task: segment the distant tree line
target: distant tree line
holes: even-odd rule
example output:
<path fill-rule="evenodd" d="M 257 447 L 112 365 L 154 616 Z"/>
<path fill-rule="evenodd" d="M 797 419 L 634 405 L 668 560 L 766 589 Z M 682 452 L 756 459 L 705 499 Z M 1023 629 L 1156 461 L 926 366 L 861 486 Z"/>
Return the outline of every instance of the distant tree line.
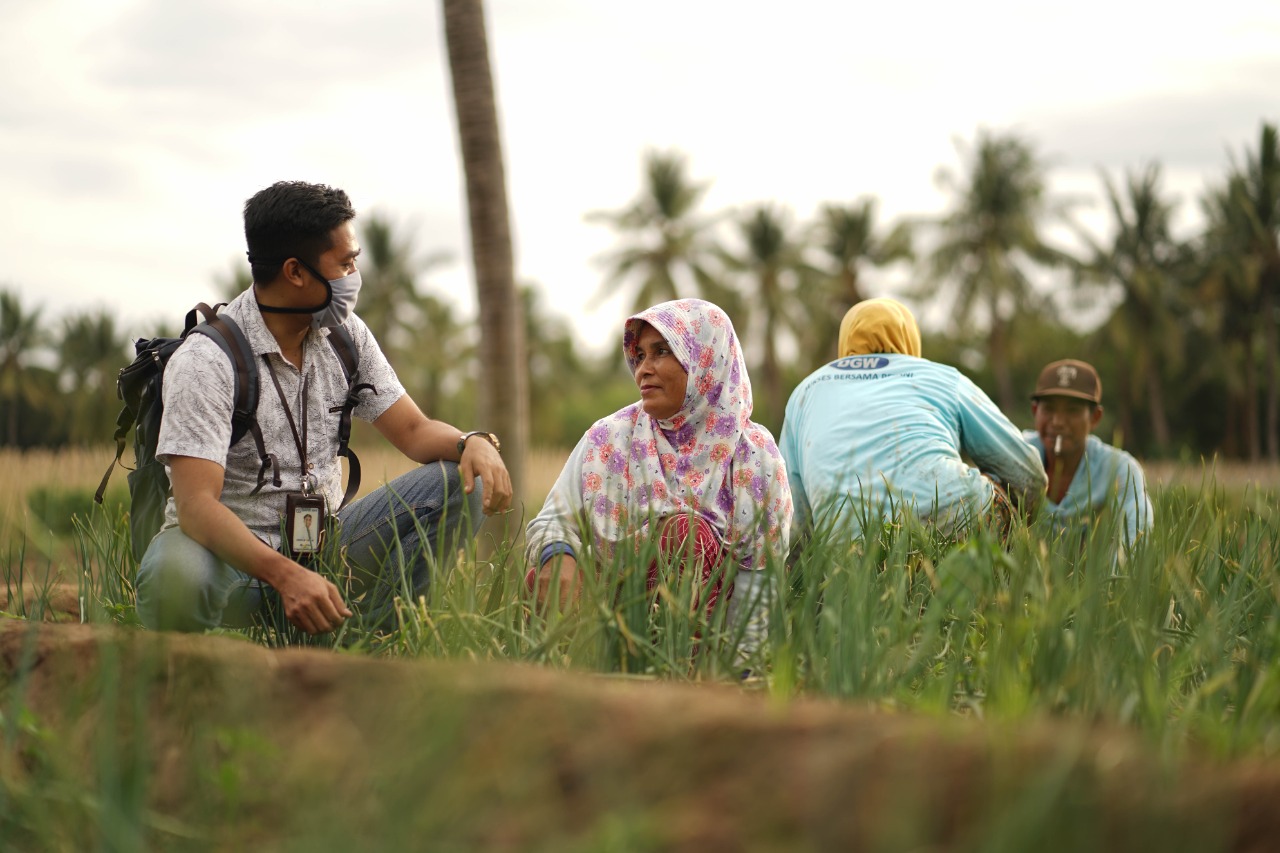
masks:
<path fill-rule="evenodd" d="M 772 201 L 714 213 L 701 209 L 708 184 L 692 180 L 685 156 L 673 151 L 647 152 L 638 197 L 620 209 L 588 213 L 588 220 L 613 229 L 618 242 L 603 258 L 602 297 L 622 293 L 636 309 L 671 298 L 696 295 L 717 302 L 732 316 L 751 366 L 758 420 L 777 430 L 789 392 L 802 377 L 834 357 L 839 322 L 849 305 L 890 291 L 914 307 L 923 322 L 925 357 L 961 367 L 1017 422 L 1029 421 L 1027 396 L 1040 366 L 1058 357 L 1091 360 L 1103 374 L 1107 437 L 1146 457 L 1189 457 L 1216 452 L 1231 458 L 1280 461 L 1280 147 L 1275 125 L 1263 124 L 1255 145 L 1228 155 L 1223 177 L 1198 199 L 1204 227 L 1192 236 L 1174 234 L 1176 207 L 1155 161 L 1120 175 L 1099 173 L 1110 228 L 1102 239 L 1080 227 L 1075 207 L 1047 192 L 1048 166 L 1031 142 L 1017 135 L 981 131 L 959 151 L 963 168 L 937 176 L 949 204 L 943 216 L 881 223 L 874 197 L 823 205 L 812 222 L 799 222 L 787 206 Z M 0 441 L 11 448 L 106 442 L 116 415 L 115 375 L 132 356 L 131 339 L 177 329 L 125 329 L 104 309 L 50 318 L 9 289 L 0 289 Z M 420 252 L 387 218 L 377 213 L 360 219 L 364 286 L 358 310 L 382 343 L 406 387 L 428 414 L 462 424 L 475 421 L 478 335 L 473 321 L 423 284 L 449 258 Z M 569 447 L 596 418 L 636 398 L 616 347 L 597 357 L 580 345 L 566 320 L 546 310 L 534 285 L 522 291 L 534 446 Z M 210 294 L 228 299 L 248 286 L 247 271 L 237 271 L 216 283 Z M 1070 316 L 1097 318 L 1085 331 Z M 1069 247 L 1049 235 L 1075 235 Z M 870 272 L 896 266 L 897 276 Z"/>
<path fill-rule="evenodd" d="M 1074 205 L 1047 192 L 1047 164 L 1029 141 L 1014 134 L 979 132 L 972 143 L 960 146 L 963 170 L 940 172 L 938 184 L 948 197 L 948 210 L 940 217 L 879 223 L 874 198 L 823 205 L 813 222 L 798 222 L 787 208 L 772 201 L 708 216 L 698 206 L 708 186 L 692 180 L 680 153 L 651 151 L 646 157 L 643 189 L 633 204 L 589 217 L 618 231 L 618 246 L 606 256 L 605 293 L 625 290 L 636 308 L 676 296 L 698 295 L 723 305 L 735 322 L 751 365 L 759 420 L 777 429 L 789 392 L 802 377 L 834 357 L 838 325 L 847 307 L 869 296 L 895 295 L 912 305 L 925 323 L 925 356 L 963 368 L 1017 422 L 1029 421 L 1029 393 L 1041 366 L 1056 358 L 1079 357 L 1095 363 L 1103 377 L 1107 436 L 1144 456 L 1189 457 L 1217 452 L 1229 457 L 1280 461 L 1280 341 L 1276 335 L 1280 276 L 1280 149 L 1275 126 L 1263 123 L 1256 146 L 1228 156 L 1224 176 L 1198 200 L 1205 224 L 1197 235 L 1176 235 L 1171 227 L 1177 205 L 1163 187 L 1161 167 L 1155 161 L 1117 177 L 1100 171 L 1110 235 L 1100 240 L 1077 223 Z M 898 264 L 909 284 L 892 294 L 867 282 L 868 270 Z M 1076 237 L 1068 247 L 1049 237 L 1055 230 Z M 1092 328 L 1063 321 L 1093 317 Z"/>

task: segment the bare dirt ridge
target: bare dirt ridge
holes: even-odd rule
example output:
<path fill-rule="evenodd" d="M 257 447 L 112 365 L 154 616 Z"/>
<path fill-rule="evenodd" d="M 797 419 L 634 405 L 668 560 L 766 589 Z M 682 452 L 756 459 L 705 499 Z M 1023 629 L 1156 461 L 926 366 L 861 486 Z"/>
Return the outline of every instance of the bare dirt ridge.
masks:
<path fill-rule="evenodd" d="M 6 710 L 27 706 L 65 752 L 64 762 L 102 768 L 104 755 L 145 781 L 147 808 L 220 849 L 251 843 L 268 850 L 308 841 L 386 847 L 431 838 L 441 845 L 592 849 L 620 841 L 627 849 L 881 849 L 923 845 L 938 849 L 971 849 L 1000 838 L 1012 850 L 1024 839 L 1040 850 L 1087 846 L 1093 849 L 1273 849 L 1280 834 L 1280 765 L 1200 762 L 1165 768 L 1132 734 L 1050 720 L 1012 727 L 884 712 L 826 700 L 777 701 L 730 686 L 641 682 L 511 665 L 384 660 L 309 650 L 273 651 L 230 638 L 170 635 L 99 626 L 0 620 L 0 677 Z M 34 776 L 38 761 L 0 764 L 0 769 Z"/>

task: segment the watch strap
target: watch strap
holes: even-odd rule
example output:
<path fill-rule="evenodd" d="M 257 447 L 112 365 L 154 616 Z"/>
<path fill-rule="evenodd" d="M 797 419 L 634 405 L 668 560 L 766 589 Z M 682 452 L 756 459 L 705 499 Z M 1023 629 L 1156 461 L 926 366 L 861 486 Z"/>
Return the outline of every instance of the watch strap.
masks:
<path fill-rule="evenodd" d="M 501 453 L 501 446 L 495 435 L 489 432 L 481 430 L 475 430 L 463 434 L 457 442 L 457 448 L 460 456 L 465 451 L 465 447 L 468 440 L 477 436 L 482 437 L 492 445 L 497 450 Z"/>

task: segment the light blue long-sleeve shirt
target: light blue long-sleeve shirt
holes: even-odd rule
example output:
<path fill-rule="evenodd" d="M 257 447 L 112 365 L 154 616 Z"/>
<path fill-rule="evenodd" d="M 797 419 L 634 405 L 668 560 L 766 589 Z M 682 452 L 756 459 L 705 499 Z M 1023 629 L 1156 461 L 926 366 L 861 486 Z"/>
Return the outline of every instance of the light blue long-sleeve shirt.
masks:
<path fill-rule="evenodd" d="M 1122 514 L 1121 523 L 1125 547 L 1131 546 L 1139 534 L 1151 529 L 1153 512 L 1141 466 L 1129 453 L 1106 444 L 1092 434 L 1086 440 L 1085 453 L 1061 502 L 1055 503 L 1046 498 L 1041 510 L 1053 518 L 1058 529 L 1064 528 L 1070 519 L 1080 516 L 1090 516 L 1115 501 Z M 1044 465 L 1045 449 L 1038 433 L 1033 430 L 1023 431 L 1023 437 L 1035 451 Z"/>
<path fill-rule="evenodd" d="M 860 535 L 863 517 L 876 524 L 909 506 L 920 517 L 952 529 L 988 509 L 993 499 L 993 484 L 960 458 L 963 452 L 984 472 L 1001 481 L 1014 493 L 1042 495 L 1047 483 L 1042 464 L 1016 428 L 980 388 L 954 368 L 905 354 L 847 356 L 818 369 L 798 386 L 788 402 L 780 445 L 791 483 L 795 512 L 793 529 L 831 523 L 855 536 Z"/>

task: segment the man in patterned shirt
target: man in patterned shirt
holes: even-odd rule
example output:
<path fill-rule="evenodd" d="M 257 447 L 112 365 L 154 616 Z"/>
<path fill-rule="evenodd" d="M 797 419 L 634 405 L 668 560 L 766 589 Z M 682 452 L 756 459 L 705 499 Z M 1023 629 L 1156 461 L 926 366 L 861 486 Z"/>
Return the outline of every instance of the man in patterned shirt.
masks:
<path fill-rule="evenodd" d="M 423 414 L 404 389 L 367 326 L 352 312 L 360 286 L 353 207 L 343 190 L 300 182 L 280 182 L 252 196 L 244 207 L 245 232 L 254 285 L 223 309 L 243 332 L 256 358 L 260 377 L 257 416 L 267 450 L 279 462 L 280 483 L 259 479 L 260 461 L 255 442 L 247 438 L 230 447 L 235 380 L 232 362 L 211 337 L 191 334 L 167 364 L 157 458 L 166 465 L 172 486 L 165 523 L 144 554 L 137 578 L 138 613 L 150 628 L 191 631 L 250 624 L 268 597 L 276 595 L 289 622 L 312 635 L 335 630 L 354 614 L 335 584 L 290 556 L 290 541 L 281 541 L 287 513 L 297 519 L 334 512 L 352 578 L 352 603 L 371 626 L 389 616 L 396 594 L 421 594 L 429 582 L 429 563 L 456 545 L 474 516 L 504 511 L 511 502 L 512 485 L 491 433 L 466 433 Z M 370 422 L 390 443 L 421 466 L 338 511 L 342 496 L 338 420 L 349 389 L 341 360 L 325 338 L 338 325 L 345 325 L 359 354 L 358 382 L 371 385 L 352 414 Z"/>

